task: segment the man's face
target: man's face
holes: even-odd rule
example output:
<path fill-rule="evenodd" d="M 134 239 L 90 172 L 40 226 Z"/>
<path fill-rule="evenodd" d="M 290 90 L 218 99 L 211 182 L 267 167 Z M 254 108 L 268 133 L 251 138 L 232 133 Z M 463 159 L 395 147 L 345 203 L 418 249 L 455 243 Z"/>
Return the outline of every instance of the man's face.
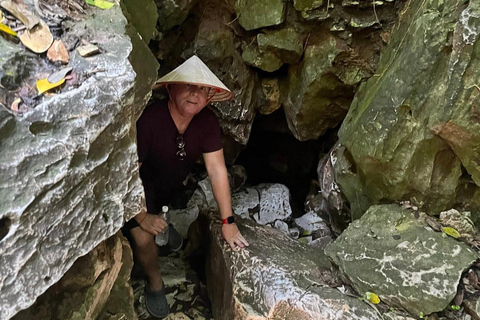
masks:
<path fill-rule="evenodd" d="M 178 110 L 183 116 L 193 116 L 202 110 L 206 105 L 208 101 L 208 95 L 210 88 L 208 87 L 189 84 L 175 84 L 169 87 L 170 91 L 170 95 Z"/>

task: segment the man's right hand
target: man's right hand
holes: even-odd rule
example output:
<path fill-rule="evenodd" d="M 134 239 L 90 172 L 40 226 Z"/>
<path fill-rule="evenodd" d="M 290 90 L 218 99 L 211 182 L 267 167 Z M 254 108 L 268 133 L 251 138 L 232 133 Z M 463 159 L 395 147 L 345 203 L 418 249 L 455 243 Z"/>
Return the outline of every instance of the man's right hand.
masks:
<path fill-rule="evenodd" d="M 168 225 L 164 219 L 163 219 L 158 215 L 151 214 L 147 213 L 147 216 L 141 221 L 140 226 L 143 230 L 148 232 L 155 236 L 162 232 Z"/>

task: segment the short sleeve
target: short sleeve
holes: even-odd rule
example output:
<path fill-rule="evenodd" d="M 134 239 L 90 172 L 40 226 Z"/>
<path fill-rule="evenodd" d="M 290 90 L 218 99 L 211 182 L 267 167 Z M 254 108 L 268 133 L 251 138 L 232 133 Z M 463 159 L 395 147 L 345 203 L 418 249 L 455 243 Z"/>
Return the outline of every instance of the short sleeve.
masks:
<path fill-rule="evenodd" d="M 137 121 L 136 125 L 137 133 L 137 144 L 138 162 L 142 164 L 145 160 L 150 150 L 152 142 L 152 135 L 150 121 L 151 117 L 148 116 L 148 112 L 144 112 L 141 116 Z"/>
<path fill-rule="evenodd" d="M 202 150 L 203 153 L 207 153 L 217 151 L 222 149 L 221 130 L 218 120 L 214 113 L 209 109 L 202 124 L 204 130 Z"/>

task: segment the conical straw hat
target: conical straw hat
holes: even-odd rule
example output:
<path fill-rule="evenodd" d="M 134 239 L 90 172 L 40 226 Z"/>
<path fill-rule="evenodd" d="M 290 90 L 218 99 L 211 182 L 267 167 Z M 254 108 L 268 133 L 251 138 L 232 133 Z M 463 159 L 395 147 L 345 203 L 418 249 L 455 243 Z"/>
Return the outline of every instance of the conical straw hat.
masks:
<path fill-rule="evenodd" d="M 229 100 L 233 98 L 233 94 L 215 75 L 195 54 L 187 60 L 185 62 L 169 73 L 156 81 L 156 85 L 178 84 L 183 83 L 207 86 L 213 88 L 209 95 L 209 101 L 216 102 Z"/>

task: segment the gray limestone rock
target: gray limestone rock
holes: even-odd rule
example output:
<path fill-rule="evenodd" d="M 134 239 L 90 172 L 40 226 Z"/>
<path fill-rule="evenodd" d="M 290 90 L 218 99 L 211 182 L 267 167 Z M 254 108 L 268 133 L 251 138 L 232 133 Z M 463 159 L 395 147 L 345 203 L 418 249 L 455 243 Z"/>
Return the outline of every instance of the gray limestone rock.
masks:
<path fill-rule="evenodd" d="M 172 224 L 182 237 L 183 239 L 187 239 L 188 230 L 189 226 L 195 221 L 198 216 L 199 212 L 199 206 L 195 205 L 184 209 L 170 210 L 170 221 Z"/>
<path fill-rule="evenodd" d="M 382 301 L 391 306 L 404 308 L 416 317 L 422 311 L 424 315 L 443 310 L 455 297 L 461 274 L 478 258 L 478 254 L 464 244 L 440 232 L 433 231 L 425 222 L 425 214 L 405 209 L 397 205 L 372 206 L 360 219 L 355 221 L 332 243 L 326 249 L 326 253 L 348 278 L 357 292 L 362 295 L 368 292 L 375 292 Z"/>
<path fill-rule="evenodd" d="M 260 201 L 259 194 L 257 190 L 253 188 L 246 188 L 245 190 L 232 194 L 232 206 L 234 213 L 240 216 L 244 219 L 250 219 L 250 215 L 257 211 L 258 213 L 260 206 Z"/>
<path fill-rule="evenodd" d="M 207 265 L 207 283 L 213 307 L 214 319 L 229 319 L 233 320 L 248 319 L 267 320 L 265 319 L 304 320 L 325 319 L 323 320 L 352 319 L 373 320 L 380 319 L 375 310 L 357 299 L 344 295 L 340 291 L 328 287 L 325 282 L 332 277 L 329 271 L 330 264 L 322 251 L 302 244 L 286 235 L 279 230 L 260 226 L 250 221 L 239 222 L 239 227 L 243 235 L 250 243 L 249 247 L 234 253 L 221 238 L 221 224 L 214 219 L 215 214 L 210 212 L 211 245 L 210 249 L 211 255 Z"/>
<path fill-rule="evenodd" d="M 98 243 L 112 235 L 129 219 L 143 208 L 143 189 L 138 174 L 135 123 L 148 97 L 151 85 L 156 76 L 155 63 L 149 66 L 149 72 L 136 73 L 134 57 L 130 63 L 133 41 L 127 35 L 127 22 L 118 5 L 107 11 L 94 9 L 95 15 L 74 23 L 65 21 L 66 35 L 74 33 L 78 37 L 96 41 L 103 53 L 85 59 L 76 52 L 71 53 L 70 65 L 76 73 L 85 75 L 85 80 L 76 87 L 64 86 L 57 95 L 50 97 L 41 97 L 35 108 L 18 117 L 0 104 L 0 218 L 2 229 L 0 243 L 0 262 L 2 266 L 0 274 L 0 319 L 9 319 L 20 310 L 31 305 L 39 295 L 63 276 L 77 258 L 91 251 Z M 147 50 L 142 53 L 144 63 L 151 53 Z M 5 42 L 0 38 L 2 56 Z"/>
<path fill-rule="evenodd" d="M 292 213 L 290 205 L 290 193 L 287 187 L 281 184 L 261 184 L 256 187 L 260 195 L 260 211 L 252 215 L 255 221 L 261 225 L 273 223 L 276 220 L 286 220 Z"/>

